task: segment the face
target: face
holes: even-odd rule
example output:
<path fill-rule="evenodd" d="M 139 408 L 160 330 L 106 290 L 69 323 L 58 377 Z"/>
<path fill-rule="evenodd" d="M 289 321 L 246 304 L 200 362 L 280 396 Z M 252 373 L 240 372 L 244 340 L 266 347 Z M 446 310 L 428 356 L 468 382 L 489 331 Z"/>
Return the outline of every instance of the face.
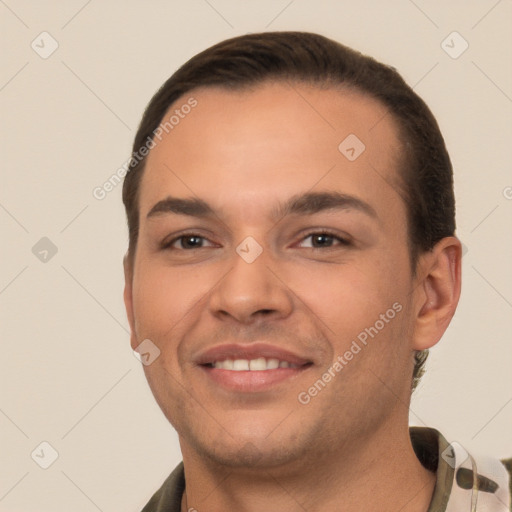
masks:
<path fill-rule="evenodd" d="M 405 205 L 397 192 L 400 146 L 393 121 L 381 104 L 356 92 L 320 89 L 304 85 L 266 84 L 250 91 L 235 92 L 209 88 L 191 92 L 198 105 L 150 151 L 141 184 L 139 205 L 140 229 L 134 264 L 127 272 L 126 303 L 132 329 L 132 349 L 148 338 L 161 354 L 143 369 L 160 408 L 178 431 L 183 452 L 230 466 L 271 467 L 331 452 L 348 443 L 362 443 L 380 428 L 405 420 L 410 392 L 412 340 L 414 332 L 413 282 L 409 259 Z"/>

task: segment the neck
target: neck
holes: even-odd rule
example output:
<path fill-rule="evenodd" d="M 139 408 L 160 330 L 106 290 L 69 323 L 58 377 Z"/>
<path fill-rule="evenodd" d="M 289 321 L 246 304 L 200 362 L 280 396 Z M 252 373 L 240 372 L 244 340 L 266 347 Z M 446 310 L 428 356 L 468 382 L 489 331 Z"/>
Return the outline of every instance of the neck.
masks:
<path fill-rule="evenodd" d="M 407 426 L 397 429 L 385 425 L 368 438 L 352 439 L 323 454 L 313 453 L 308 460 L 302 459 L 283 466 L 263 469 L 229 467 L 221 466 L 198 456 L 188 445 L 181 440 L 185 471 L 186 487 L 186 502 L 184 497 L 182 510 L 217 512 L 228 510 L 238 510 L 244 512 L 255 512 L 263 510 L 304 511 L 328 511 L 359 512 L 363 510 L 378 510 L 382 512 L 427 512 L 435 484 L 435 474 L 425 469 L 416 457 L 411 443 Z"/>

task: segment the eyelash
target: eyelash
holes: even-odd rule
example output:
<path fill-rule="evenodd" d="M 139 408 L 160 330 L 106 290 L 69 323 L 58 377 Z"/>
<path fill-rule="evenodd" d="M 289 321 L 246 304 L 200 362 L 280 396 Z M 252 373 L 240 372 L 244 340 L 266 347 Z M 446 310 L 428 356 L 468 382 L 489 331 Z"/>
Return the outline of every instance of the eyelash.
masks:
<path fill-rule="evenodd" d="M 333 238 L 340 242 L 340 246 L 348 246 L 352 245 L 350 241 L 345 238 L 340 237 L 340 236 L 333 232 L 328 230 L 315 230 L 305 234 L 300 241 L 302 241 L 314 235 L 325 235 Z M 168 250 L 176 250 L 176 248 L 171 247 L 176 241 L 188 238 L 198 238 L 207 240 L 206 238 L 196 233 L 190 232 L 189 233 L 185 233 L 167 242 L 162 243 L 161 249 Z M 323 247 L 309 247 L 309 249 L 316 250 L 320 250 L 333 249 L 336 247 L 328 246 Z M 207 247 L 195 247 L 197 248 L 181 249 L 177 250 L 189 251 L 196 249 L 202 249 Z"/>

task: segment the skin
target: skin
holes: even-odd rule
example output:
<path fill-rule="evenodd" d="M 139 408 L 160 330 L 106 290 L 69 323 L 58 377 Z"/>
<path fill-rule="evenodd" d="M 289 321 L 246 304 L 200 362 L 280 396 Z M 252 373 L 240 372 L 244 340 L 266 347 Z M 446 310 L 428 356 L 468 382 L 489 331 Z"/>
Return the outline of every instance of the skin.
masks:
<path fill-rule="evenodd" d="M 407 429 L 414 350 L 429 348 L 439 341 L 454 313 L 460 294 L 461 243 L 454 237 L 445 238 L 419 259 L 415 278 L 410 268 L 405 205 L 398 192 L 400 146 L 394 121 L 377 101 L 352 91 L 315 88 L 301 84 L 267 83 L 241 93 L 210 88 L 191 91 L 198 104 L 149 154 L 140 189 L 140 232 L 133 265 L 125 256 L 125 302 L 132 333 L 132 349 L 148 337 L 162 352 L 144 371 L 157 402 L 179 434 L 187 486 L 181 510 L 302 511 L 338 510 L 427 511 L 436 477 L 424 468 L 414 454 Z M 313 363 L 306 371 L 275 386 L 271 392 L 245 393 L 227 391 L 211 381 L 194 362 L 198 352 L 226 342 L 250 344 L 259 339 L 292 351 Z M 312 214 L 272 217 L 273 208 L 297 194 L 338 191 L 361 199 L 375 210 L 375 218 L 355 208 L 327 210 Z M 403 307 L 306 406 L 297 401 L 298 394 L 309 389 L 360 334 L 397 302 Z M 207 219 L 169 213 L 146 217 L 156 203 L 169 196 L 202 199 L 214 207 L 215 215 Z M 337 148 L 348 134 L 355 134 L 367 147 L 354 162 L 349 161 Z M 249 235 L 264 249 L 254 262 L 249 264 L 234 250 Z M 196 249 L 187 237 L 164 249 L 160 245 L 187 232 L 203 237 Z M 321 240 L 307 235 L 327 230 L 351 242 L 347 246 L 334 237 Z"/>

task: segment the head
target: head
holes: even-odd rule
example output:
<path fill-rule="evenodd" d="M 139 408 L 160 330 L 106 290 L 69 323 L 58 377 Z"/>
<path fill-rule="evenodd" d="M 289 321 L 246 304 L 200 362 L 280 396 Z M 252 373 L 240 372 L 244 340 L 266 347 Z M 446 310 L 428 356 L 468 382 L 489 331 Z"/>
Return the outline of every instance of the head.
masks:
<path fill-rule="evenodd" d="M 439 127 L 428 107 L 392 68 L 322 36 L 292 31 L 245 35 L 219 43 L 192 58 L 168 79 L 148 104 L 135 138 L 132 161 L 122 189 L 129 227 L 129 248 L 125 260 L 127 309 L 132 329 L 132 348 L 149 337 L 163 355 L 144 369 L 156 398 L 171 423 L 197 441 L 198 431 L 191 432 L 179 416 L 190 419 L 192 413 L 182 414 L 187 407 L 214 422 L 215 410 L 204 410 L 204 403 L 226 405 L 227 394 L 207 391 L 197 367 L 207 348 L 227 340 L 249 344 L 260 339 L 280 340 L 287 350 L 294 346 L 309 363 L 310 385 L 330 371 L 332 383 L 309 404 L 321 416 L 328 406 L 345 408 L 347 429 L 356 423 L 362 389 L 368 388 L 365 405 L 373 404 L 385 416 L 378 390 L 388 384 L 396 398 L 417 385 L 430 346 L 438 341 L 454 313 L 460 290 L 460 245 L 455 236 L 455 211 L 451 164 Z M 235 432 L 260 449 L 254 427 L 258 422 L 237 417 L 237 407 L 250 409 L 259 419 L 263 430 L 276 420 L 290 396 L 298 396 L 307 379 L 298 378 L 270 404 L 263 393 L 236 404 L 228 417 Z M 302 228 L 315 226 L 334 232 L 323 249 L 294 245 Z M 258 254 L 252 263 L 242 259 L 239 244 L 250 237 L 244 248 Z M 183 248 L 178 235 L 196 233 L 192 247 Z M 307 433 L 291 430 L 294 439 L 319 433 L 317 423 Z M 344 352 L 349 358 L 340 370 L 331 366 Z M 289 441 L 284 433 L 274 436 L 280 443 Z M 296 400 L 297 418 L 304 412 Z M 274 412 L 260 414 L 263 407 Z M 338 203 L 331 192 L 343 198 Z M 217 430 L 218 439 L 227 434 Z"/>

